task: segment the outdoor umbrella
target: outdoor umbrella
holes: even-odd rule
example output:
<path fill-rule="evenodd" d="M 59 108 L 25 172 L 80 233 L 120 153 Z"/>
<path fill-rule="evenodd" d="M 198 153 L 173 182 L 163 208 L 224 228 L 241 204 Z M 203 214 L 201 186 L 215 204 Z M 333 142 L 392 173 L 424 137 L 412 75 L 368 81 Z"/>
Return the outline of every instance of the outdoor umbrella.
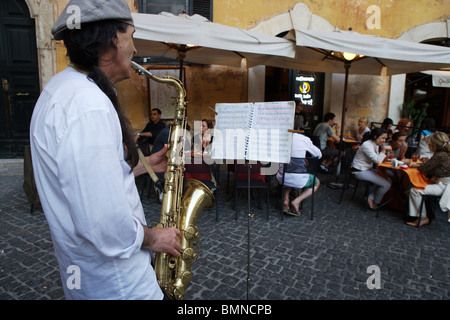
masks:
<path fill-rule="evenodd" d="M 344 92 L 341 127 L 341 137 L 344 137 L 344 126 L 347 98 L 347 92 L 348 74 L 385 75 L 391 75 L 415 72 L 446 67 L 450 66 L 450 48 L 385 38 L 371 35 L 366 35 L 351 31 L 343 31 L 339 30 L 331 31 L 305 30 L 293 29 L 286 35 L 287 39 L 296 40 L 296 55 L 295 59 L 284 57 L 277 57 L 269 62 L 280 67 L 305 71 L 333 73 L 345 73 Z"/>
<path fill-rule="evenodd" d="M 136 30 L 134 37 L 138 56 L 149 57 L 165 57 L 179 60 L 181 69 L 184 61 L 203 64 L 214 64 L 241 67 L 245 58 L 247 67 L 265 64 L 274 56 L 295 58 L 295 44 L 288 40 L 215 23 L 197 14 L 192 16 L 184 15 L 176 16 L 170 13 L 164 12 L 159 14 L 144 14 L 132 13 Z"/>

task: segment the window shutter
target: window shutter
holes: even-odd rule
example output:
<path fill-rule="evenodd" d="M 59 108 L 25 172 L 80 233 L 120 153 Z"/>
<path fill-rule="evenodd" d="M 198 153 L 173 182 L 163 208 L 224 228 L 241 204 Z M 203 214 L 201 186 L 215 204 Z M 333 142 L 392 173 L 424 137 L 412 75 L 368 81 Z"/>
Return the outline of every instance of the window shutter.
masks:
<path fill-rule="evenodd" d="M 212 0 L 191 0 L 192 8 L 192 14 L 198 14 L 206 18 L 211 21 L 212 21 Z"/>

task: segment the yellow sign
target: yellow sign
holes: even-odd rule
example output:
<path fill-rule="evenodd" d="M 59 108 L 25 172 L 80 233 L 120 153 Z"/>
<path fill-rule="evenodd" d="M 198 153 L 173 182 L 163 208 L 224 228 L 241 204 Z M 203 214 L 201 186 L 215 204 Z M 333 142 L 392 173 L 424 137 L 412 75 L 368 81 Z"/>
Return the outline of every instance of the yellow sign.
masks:
<path fill-rule="evenodd" d="M 310 84 L 307 82 L 303 82 L 301 86 L 299 86 L 299 89 L 301 93 L 305 94 L 309 92 L 310 90 Z"/>

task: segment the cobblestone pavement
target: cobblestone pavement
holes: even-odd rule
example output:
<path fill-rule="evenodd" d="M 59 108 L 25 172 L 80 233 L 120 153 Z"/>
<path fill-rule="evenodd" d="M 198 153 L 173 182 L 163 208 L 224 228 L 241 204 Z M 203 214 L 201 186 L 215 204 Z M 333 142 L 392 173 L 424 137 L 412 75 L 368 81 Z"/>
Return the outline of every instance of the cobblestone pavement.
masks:
<path fill-rule="evenodd" d="M 351 192 L 347 191 L 342 205 L 336 204 L 340 192 L 329 188 L 324 185 L 332 177 L 320 175 L 322 185 L 316 194 L 314 220 L 309 218 L 310 200 L 306 201 L 303 210 L 305 214 L 300 217 L 286 216 L 282 221 L 275 207 L 275 194 L 271 198 L 269 220 L 266 220 L 266 207 L 249 209 L 254 218 L 249 219 L 246 190 L 242 194 L 237 222 L 226 189 L 226 180 L 221 186 L 218 197 L 219 203 L 219 221 L 215 222 L 216 210 L 204 211 L 197 222 L 201 232 L 200 258 L 192 267 L 193 279 L 186 296 L 186 300 L 296 300 L 300 299 L 311 300 L 323 299 L 346 300 L 399 299 L 448 300 L 450 296 L 450 225 L 445 216 L 439 216 L 429 226 L 418 229 L 405 225 L 399 213 L 382 209 L 378 217 L 371 211 L 365 211 L 361 203 L 362 195 L 357 193 L 355 199 L 351 201 Z M 47 223 L 41 209 L 30 213 L 30 206 L 23 191 L 23 162 L 0 160 L 0 299 L 34 300 L 39 299 L 64 299 L 60 278 Z M 144 193 L 143 202 L 148 224 L 154 224 L 159 218 L 160 205 L 156 201 L 154 193 Z M 371 265 L 379 268 L 380 289 L 369 289 L 367 284 L 377 284 Z"/>

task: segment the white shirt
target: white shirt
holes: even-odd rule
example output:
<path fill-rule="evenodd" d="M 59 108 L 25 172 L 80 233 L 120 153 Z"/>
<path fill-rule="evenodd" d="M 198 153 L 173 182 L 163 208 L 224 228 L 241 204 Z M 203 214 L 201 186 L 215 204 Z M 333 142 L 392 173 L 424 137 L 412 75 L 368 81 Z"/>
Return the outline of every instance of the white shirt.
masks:
<path fill-rule="evenodd" d="M 364 171 L 368 170 L 372 168 L 374 164 L 382 163 L 386 155 L 379 152 L 379 146 L 375 144 L 374 140 L 366 140 L 361 146 L 356 153 L 354 159 L 352 163 L 352 167 L 359 170 Z"/>
<path fill-rule="evenodd" d="M 33 113 L 30 129 L 32 159 L 36 183 L 43 209 L 49 224 L 57 260 L 59 264 L 63 287 L 67 299 L 162 299 L 163 295 L 158 285 L 154 271 L 151 265 L 150 252 L 141 249 L 144 233 L 142 225 L 146 225 L 143 208 L 136 188 L 134 176 L 124 158 L 124 150 L 119 119 L 110 100 L 87 76 L 69 67 L 52 78 L 40 96 Z"/>
<path fill-rule="evenodd" d="M 302 134 L 294 133 L 292 139 L 292 146 L 291 157 L 300 158 L 305 158 L 307 150 L 311 155 L 316 156 L 320 159 L 322 156 L 321 150 L 312 143 L 311 139 Z M 290 173 L 286 173 L 284 178 L 284 182 L 285 186 L 290 187 L 301 188 L 305 186 L 309 178 L 309 174 Z M 277 173 L 277 178 L 280 183 L 282 182 L 283 172 L 284 168 L 284 164 L 280 163 L 278 172 Z"/>

